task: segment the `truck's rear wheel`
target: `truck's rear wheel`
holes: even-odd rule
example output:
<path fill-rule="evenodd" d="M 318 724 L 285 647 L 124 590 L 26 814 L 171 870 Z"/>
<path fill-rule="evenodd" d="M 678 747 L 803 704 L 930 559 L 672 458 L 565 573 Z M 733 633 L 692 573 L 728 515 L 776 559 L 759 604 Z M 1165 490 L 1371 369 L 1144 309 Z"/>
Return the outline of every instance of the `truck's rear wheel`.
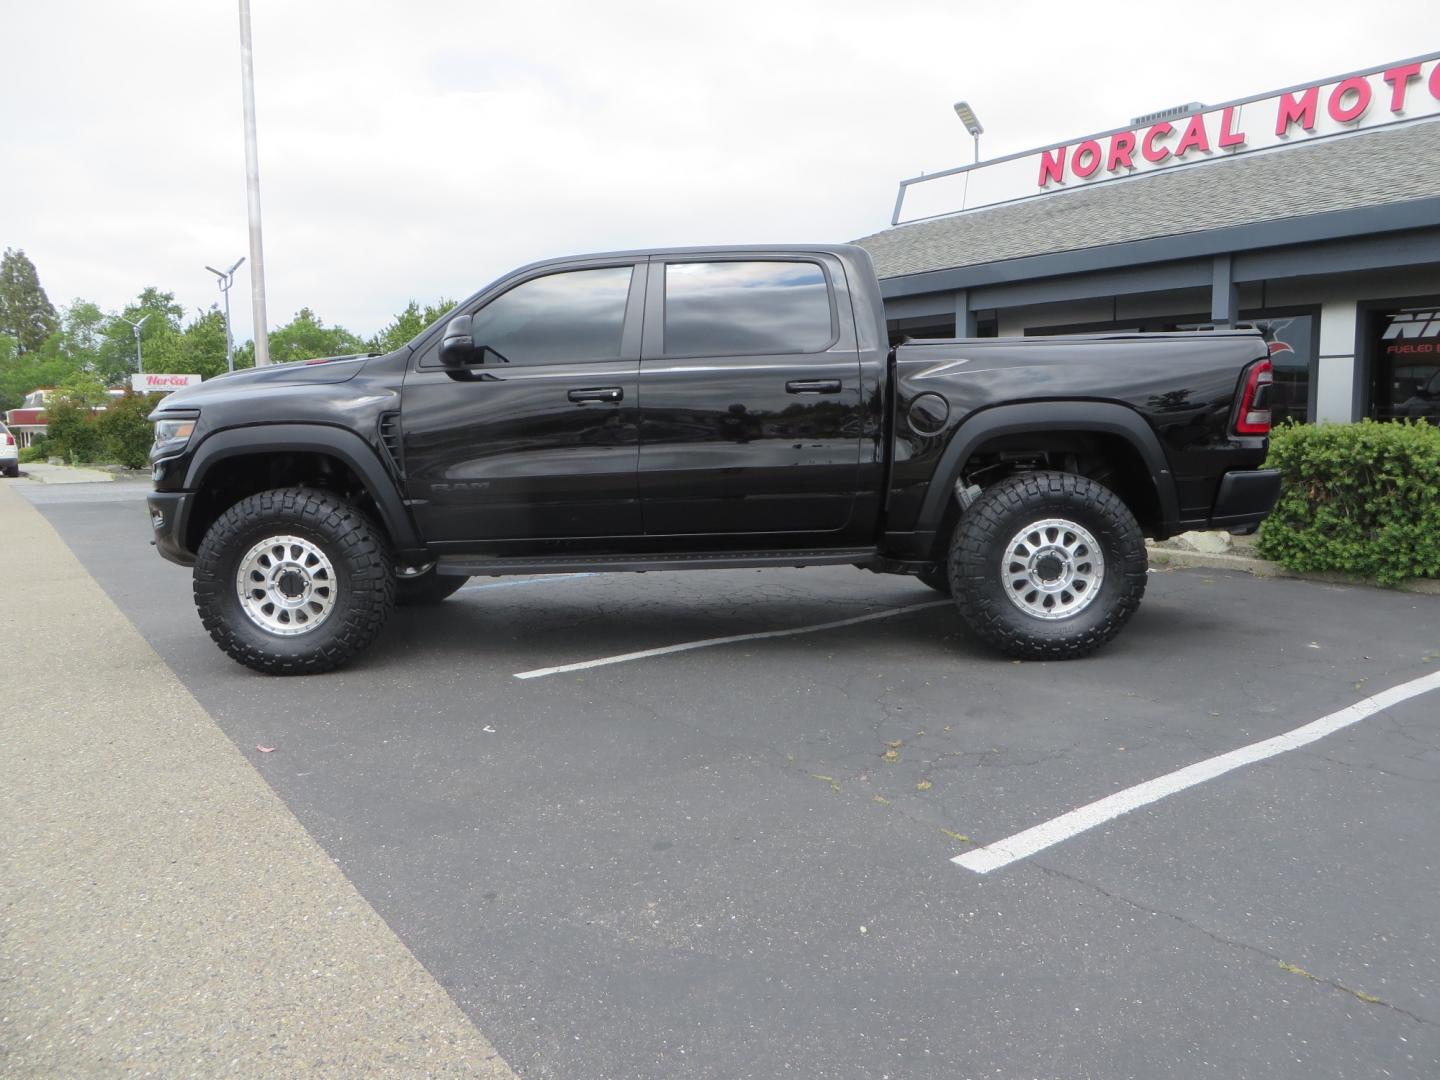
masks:
<path fill-rule="evenodd" d="M 1024 659 L 1068 659 L 1086 655 L 1113 638 L 1136 610 L 1145 590 L 1147 561 L 1143 536 L 1135 518 L 1116 494 L 1086 477 L 1057 472 L 1027 472 L 1008 478 L 985 490 L 962 517 L 950 544 L 950 575 L 961 616 L 982 639 L 1005 654 Z"/>
<path fill-rule="evenodd" d="M 470 579 L 466 576 L 441 575 L 432 570 L 418 577 L 399 577 L 396 581 L 395 605 L 403 607 L 434 605 L 441 602 L 464 586 Z"/>
<path fill-rule="evenodd" d="M 247 667 L 270 674 L 313 674 L 339 667 L 371 644 L 383 627 L 394 604 L 395 585 L 391 554 L 380 530 L 360 511 L 329 492 L 299 488 L 270 490 L 247 497 L 224 512 L 209 529 L 198 550 L 194 571 L 194 596 L 203 624 L 223 651 Z"/>

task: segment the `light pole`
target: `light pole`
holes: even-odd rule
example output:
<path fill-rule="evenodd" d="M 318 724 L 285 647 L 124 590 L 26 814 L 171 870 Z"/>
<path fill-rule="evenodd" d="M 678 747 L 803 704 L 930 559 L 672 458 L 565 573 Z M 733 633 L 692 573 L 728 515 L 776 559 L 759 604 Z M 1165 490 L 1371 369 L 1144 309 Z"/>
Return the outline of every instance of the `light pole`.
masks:
<path fill-rule="evenodd" d="M 116 317 L 132 326 L 135 339 L 137 355 L 137 368 L 139 374 L 144 374 L 143 359 L 141 340 L 141 327 L 150 316 L 147 312 L 138 322 L 130 320 L 122 315 Z"/>
<path fill-rule="evenodd" d="M 954 103 L 953 109 L 974 140 L 974 162 L 978 165 L 979 157 L 979 138 L 984 129 L 968 102 L 962 101 Z"/>
<path fill-rule="evenodd" d="M 253 327 L 256 367 L 263 367 L 270 363 L 269 357 L 258 170 L 258 156 L 255 123 L 254 84 L 249 0 L 239 0 L 243 102 L 247 177 L 247 199 L 251 269 Z"/>
<path fill-rule="evenodd" d="M 228 294 L 229 290 L 233 284 L 235 271 L 245 261 L 243 256 L 225 271 L 218 270 L 208 265 L 204 267 L 218 278 L 218 286 L 224 298 L 224 308 L 226 343 L 227 371 L 234 372 L 233 342 Z"/>

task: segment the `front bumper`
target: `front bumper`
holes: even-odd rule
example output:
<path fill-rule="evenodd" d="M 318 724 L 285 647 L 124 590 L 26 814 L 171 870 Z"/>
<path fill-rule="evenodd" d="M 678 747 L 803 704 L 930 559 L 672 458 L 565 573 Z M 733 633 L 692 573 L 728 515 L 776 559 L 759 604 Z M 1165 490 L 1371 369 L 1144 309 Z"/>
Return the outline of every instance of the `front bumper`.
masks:
<path fill-rule="evenodd" d="M 185 547 L 186 525 L 195 493 L 181 492 L 151 492 L 146 498 L 154 537 L 152 541 L 160 555 L 168 561 L 184 566 L 193 566 L 196 556 Z"/>
<path fill-rule="evenodd" d="M 1216 529 L 1243 529 L 1256 527 L 1271 511 L 1279 495 L 1281 480 L 1279 471 L 1271 469 L 1228 471 L 1222 478 L 1211 513 L 1210 527 Z"/>

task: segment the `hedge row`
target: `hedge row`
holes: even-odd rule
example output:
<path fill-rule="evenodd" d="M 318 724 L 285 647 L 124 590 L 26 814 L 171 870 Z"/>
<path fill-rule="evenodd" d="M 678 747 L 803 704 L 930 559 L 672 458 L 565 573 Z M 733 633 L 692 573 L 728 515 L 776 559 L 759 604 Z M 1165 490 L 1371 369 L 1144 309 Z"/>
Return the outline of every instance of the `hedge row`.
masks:
<path fill-rule="evenodd" d="M 155 405 L 149 396 L 127 392 L 123 397 L 110 400 L 102 412 L 93 415 L 87 407 L 68 400 L 59 400 L 47 407 L 47 431 L 45 449 L 47 454 L 59 456 L 74 464 L 103 461 L 115 462 L 130 468 L 145 467 L 153 440 L 153 427 L 146 418 Z"/>
<path fill-rule="evenodd" d="M 1259 554 L 1297 571 L 1338 571 L 1370 577 L 1389 586 L 1411 577 L 1440 577 L 1440 429 L 1423 422 L 1377 422 L 1368 420 L 1353 424 L 1284 425 L 1272 433 L 1268 464 L 1282 471 L 1282 492 L 1274 511 L 1261 528 Z"/>

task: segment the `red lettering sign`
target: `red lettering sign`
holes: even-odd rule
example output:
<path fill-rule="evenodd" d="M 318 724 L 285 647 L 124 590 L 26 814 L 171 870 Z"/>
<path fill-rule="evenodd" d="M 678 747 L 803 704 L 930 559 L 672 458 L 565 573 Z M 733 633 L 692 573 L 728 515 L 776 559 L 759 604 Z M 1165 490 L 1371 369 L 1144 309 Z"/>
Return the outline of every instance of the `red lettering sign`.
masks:
<path fill-rule="evenodd" d="M 1347 123 L 1357 119 L 1368 109 L 1372 96 L 1371 86 L 1367 78 L 1353 77 L 1340 82 L 1331 93 L 1327 105 L 1330 116 L 1337 122 Z M 1349 105 L 1345 105 L 1345 97 L 1352 93 L 1356 96 Z"/>
<path fill-rule="evenodd" d="M 1237 132 L 1233 131 L 1234 107 L 1226 107 L 1222 113 L 1219 141 L 1221 149 L 1245 144 L 1246 136 L 1243 131 Z"/>
<path fill-rule="evenodd" d="M 1175 157 L 1182 157 L 1192 149 L 1198 149 L 1208 153 L 1210 148 L 1203 114 L 1198 114 L 1192 117 L 1184 134 L 1181 138 L 1174 151 Z"/>
<path fill-rule="evenodd" d="M 1157 140 L 1175 131 L 1173 126 L 1167 122 L 1162 122 L 1149 129 L 1142 142 L 1142 155 L 1147 161 L 1158 163 L 1170 156 L 1171 150 L 1167 147 L 1156 147 Z"/>
<path fill-rule="evenodd" d="M 1392 68 L 1385 71 L 1382 77 L 1392 88 L 1390 110 L 1397 113 L 1403 111 L 1404 102 L 1409 82 L 1419 77 L 1421 69 L 1419 62 Z"/>
<path fill-rule="evenodd" d="M 1107 171 L 1114 172 L 1119 168 L 1134 169 L 1132 157 L 1136 146 L 1136 138 L 1133 132 L 1122 132 L 1112 136 L 1105 166 Z"/>
<path fill-rule="evenodd" d="M 1100 165 L 1102 158 L 1102 150 L 1098 143 L 1093 140 L 1086 140 L 1077 146 L 1071 160 L 1071 168 L 1076 177 L 1084 179 L 1093 175 Z"/>
<path fill-rule="evenodd" d="M 1042 151 L 1038 186 L 1044 188 L 1049 181 L 1064 183 L 1064 170 L 1067 148 L 1062 146 L 1054 151 Z"/>
<path fill-rule="evenodd" d="M 1314 131 L 1317 115 L 1319 86 L 1306 90 L 1298 101 L 1291 93 L 1280 94 L 1275 132 L 1277 136 L 1286 137 L 1291 124 L 1298 122 L 1304 131 Z"/>

